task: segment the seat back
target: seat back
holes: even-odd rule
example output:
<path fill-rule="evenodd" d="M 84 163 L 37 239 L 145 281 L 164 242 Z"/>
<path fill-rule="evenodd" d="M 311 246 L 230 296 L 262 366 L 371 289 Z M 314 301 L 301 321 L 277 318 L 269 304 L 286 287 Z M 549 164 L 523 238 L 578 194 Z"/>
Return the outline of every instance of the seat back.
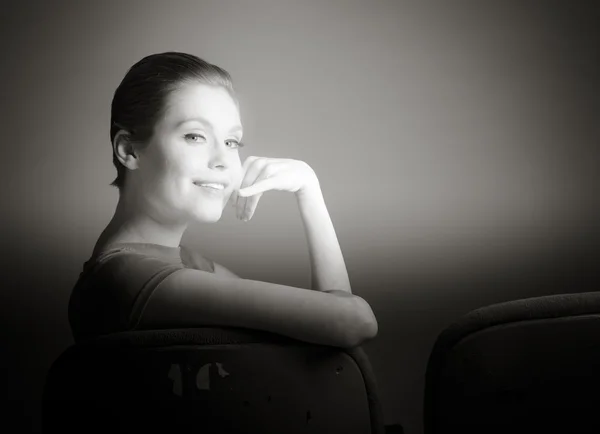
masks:
<path fill-rule="evenodd" d="M 70 347 L 54 362 L 48 374 L 44 392 L 42 421 L 44 432 L 57 432 L 75 429 L 81 432 L 109 432 L 118 427 L 122 430 L 165 429 L 171 432 L 260 433 L 383 433 L 383 417 L 377 396 L 376 383 L 367 357 L 360 347 L 349 350 L 310 344 L 266 332 L 233 328 L 202 328 L 192 329 L 126 332 L 106 336 Z"/>
<path fill-rule="evenodd" d="M 540 433 L 600 433 L 600 419 L 596 415 L 600 402 L 600 292 L 546 296 L 500 303 L 472 311 L 440 334 L 432 350 L 427 367 L 424 406 L 424 434 L 461 433 L 513 433 L 517 432 Z"/>

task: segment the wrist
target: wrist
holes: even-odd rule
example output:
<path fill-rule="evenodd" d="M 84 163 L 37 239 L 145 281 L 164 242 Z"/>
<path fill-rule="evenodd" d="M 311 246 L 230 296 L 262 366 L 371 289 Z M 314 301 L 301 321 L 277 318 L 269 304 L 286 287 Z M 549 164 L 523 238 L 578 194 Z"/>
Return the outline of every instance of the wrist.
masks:
<path fill-rule="evenodd" d="M 303 187 L 298 190 L 295 194 L 298 200 L 301 201 L 313 200 L 315 199 L 322 198 L 322 193 L 318 179 L 315 177 L 311 181 L 306 183 Z"/>

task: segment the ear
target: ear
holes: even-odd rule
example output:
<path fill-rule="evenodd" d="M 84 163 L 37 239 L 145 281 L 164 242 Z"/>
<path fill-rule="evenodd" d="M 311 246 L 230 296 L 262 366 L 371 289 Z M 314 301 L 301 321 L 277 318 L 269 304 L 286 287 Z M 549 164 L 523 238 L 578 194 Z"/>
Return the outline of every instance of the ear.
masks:
<path fill-rule="evenodd" d="M 134 146 L 134 143 L 130 140 L 130 136 L 128 132 L 124 130 L 120 130 L 115 136 L 113 143 L 113 151 L 119 161 L 124 166 L 131 170 L 137 169 L 139 164 L 139 159 L 137 151 Z"/>

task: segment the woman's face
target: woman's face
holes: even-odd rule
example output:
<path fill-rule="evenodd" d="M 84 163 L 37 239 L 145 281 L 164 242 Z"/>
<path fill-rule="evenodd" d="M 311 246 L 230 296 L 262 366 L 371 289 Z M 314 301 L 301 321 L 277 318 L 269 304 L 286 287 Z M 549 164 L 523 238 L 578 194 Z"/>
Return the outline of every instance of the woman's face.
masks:
<path fill-rule="evenodd" d="M 165 222 L 178 223 L 191 220 L 206 222 L 218 221 L 233 191 L 239 188 L 241 181 L 241 164 L 238 145 L 242 138 L 242 128 L 238 107 L 226 89 L 198 83 L 187 83 L 171 93 L 166 102 L 165 114 L 156 124 L 153 138 L 139 154 L 138 169 L 134 171 L 138 188 L 155 219 Z"/>

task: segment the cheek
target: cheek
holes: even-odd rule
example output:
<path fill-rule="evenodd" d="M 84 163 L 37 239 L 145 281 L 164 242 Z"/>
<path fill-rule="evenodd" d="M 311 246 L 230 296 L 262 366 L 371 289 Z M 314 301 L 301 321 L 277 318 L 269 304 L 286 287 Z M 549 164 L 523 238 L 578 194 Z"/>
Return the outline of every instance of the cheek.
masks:
<path fill-rule="evenodd" d="M 169 183 L 170 179 L 174 177 L 179 170 L 177 161 L 170 156 L 167 156 L 156 153 L 145 159 L 143 167 L 140 168 L 144 178 L 145 184 L 157 187 L 160 185 L 164 186 Z"/>
<path fill-rule="evenodd" d="M 189 182 L 196 175 L 200 173 L 197 167 L 197 158 L 182 153 L 177 155 L 169 155 L 164 159 L 162 171 L 165 177 L 169 179 L 172 182 L 179 184 Z"/>
<path fill-rule="evenodd" d="M 152 177 L 154 186 L 165 201 L 173 204 L 179 202 L 181 198 L 189 195 L 194 186 L 190 181 L 193 176 L 193 167 L 191 169 L 189 160 L 182 159 L 173 156 L 169 156 L 161 161 L 156 161 L 153 168 L 154 172 L 147 174 Z"/>

